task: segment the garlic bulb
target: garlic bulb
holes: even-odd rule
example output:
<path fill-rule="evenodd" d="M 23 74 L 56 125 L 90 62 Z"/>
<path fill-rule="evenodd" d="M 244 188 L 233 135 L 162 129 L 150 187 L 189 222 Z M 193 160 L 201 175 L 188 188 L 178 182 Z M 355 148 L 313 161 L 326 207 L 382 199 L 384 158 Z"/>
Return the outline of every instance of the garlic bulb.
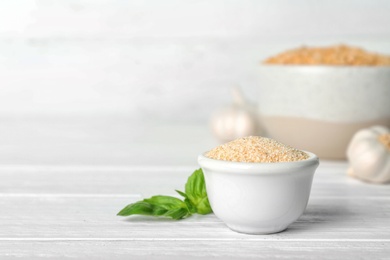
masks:
<path fill-rule="evenodd" d="M 259 120 L 259 116 L 257 112 L 257 108 L 252 104 L 248 103 L 243 97 L 241 93 L 238 88 L 233 88 L 233 95 L 234 103 L 228 106 L 223 107 L 215 112 L 211 119 L 210 123 L 213 134 L 222 142 L 227 142 L 239 138 L 246 136 L 255 135 L 261 135 L 261 125 Z"/>
<path fill-rule="evenodd" d="M 385 127 L 379 126 L 364 129 L 357 132 L 352 139 L 347 150 L 347 155 L 350 165 L 348 172 L 348 174 L 364 181 L 375 183 L 383 183 L 390 182 L 390 130 Z"/>

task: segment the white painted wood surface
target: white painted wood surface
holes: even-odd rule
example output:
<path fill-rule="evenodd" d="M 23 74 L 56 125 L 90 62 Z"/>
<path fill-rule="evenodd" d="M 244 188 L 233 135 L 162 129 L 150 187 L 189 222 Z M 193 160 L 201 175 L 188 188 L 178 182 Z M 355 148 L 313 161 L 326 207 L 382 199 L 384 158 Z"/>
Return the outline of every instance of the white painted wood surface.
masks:
<path fill-rule="evenodd" d="M 303 45 L 323 45 L 343 43 L 360 46 L 376 52 L 390 53 L 390 0 L 330 0 L 324 1 L 290 0 L 179 0 L 127 0 L 1 0 L 0 5 L 0 116 L 15 115 L 82 115 L 121 114 L 140 121 L 206 122 L 212 111 L 231 100 L 229 89 L 233 86 L 241 85 L 246 95 L 254 101 L 261 95 L 257 81 L 257 67 L 260 61 L 276 53 Z"/>
<path fill-rule="evenodd" d="M 31 122 L 9 123 L 0 133 L 11 137 L 0 152 L 2 158 L 0 169 L 0 259 L 17 258 L 33 259 L 41 257 L 95 259 L 193 259 L 201 258 L 232 259 L 250 258 L 269 259 L 388 259 L 390 254 L 390 186 L 369 185 L 347 177 L 345 173 L 348 165 L 344 162 L 322 162 L 315 176 L 309 203 L 303 216 L 285 231 L 277 234 L 260 236 L 239 234 L 230 230 L 213 215 L 196 216 L 180 221 L 147 218 L 138 216 L 129 218 L 116 217 L 116 213 L 124 206 L 142 198 L 158 194 L 175 195 L 174 189 L 181 189 L 190 173 L 197 167 L 196 161 L 185 157 L 196 157 L 197 149 L 207 150 L 212 141 L 205 126 L 158 126 L 147 129 L 135 127 L 128 123 L 119 123 L 113 128 L 98 127 L 100 120 L 87 124 L 86 120 L 71 123 L 44 123 Z M 17 130 L 24 129 L 27 124 L 31 130 L 31 136 L 24 135 Z M 128 131 L 134 137 L 126 139 L 120 134 Z M 76 160 L 72 155 L 79 147 L 82 151 Z M 193 139 L 181 137 L 184 132 Z M 153 156 L 165 154 L 161 159 Z M 108 149 L 95 150 L 100 146 Z M 7 156 L 6 147 L 11 150 Z M 97 161 L 92 160 L 98 154 Z M 64 143 L 72 144 L 64 147 Z M 116 161 L 115 157 L 123 158 Z"/>
<path fill-rule="evenodd" d="M 173 194 L 173 189 L 180 188 L 196 165 L 196 155 L 216 145 L 205 125 L 212 111 L 230 100 L 229 87 L 240 84 L 253 101 L 260 95 L 256 79 L 258 61 L 277 52 L 303 44 L 323 45 L 343 42 L 361 46 L 377 52 L 390 53 L 390 2 L 386 0 L 309 1 L 305 0 L 184 1 L 54 0 L 4 0 L 0 4 L 0 259 L 17 258 L 33 259 L 41 257 L 95 259 L 151 259 L 238 258 L 353 259 L 366 258 L 387 259 L 390 254 L 389 187 L 364 184 L 345 177 L 346 163 L 324 162 L 315 177 L 311 199 L 305 214 L 285 232 L 268 236 L 249 236 L 232 232 L 213 215 L 195 217 L 178 222 L 138 217 L 129 220 L 114 216 L 124 205 L 154 194 Z"/>

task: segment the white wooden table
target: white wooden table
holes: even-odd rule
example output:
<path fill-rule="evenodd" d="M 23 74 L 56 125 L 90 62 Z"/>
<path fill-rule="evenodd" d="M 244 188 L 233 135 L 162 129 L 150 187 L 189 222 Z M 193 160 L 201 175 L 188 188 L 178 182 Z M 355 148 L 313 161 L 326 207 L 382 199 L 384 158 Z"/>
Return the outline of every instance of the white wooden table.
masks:
<path fill-rule="evenodd" d="M 280 258 L 303 259 L 390 259 L 390 186 L 369 185 L 347 177 L 345 173 L 347 166 L 345 162 L 322 162 L 315 176 L 309 203 L 305 213 L 284 232 L 271 235 L 246 235 L 233 232 L 213 215 L 196 216 L 180 221 L 150 218 L 139 216 L 128 218 L 117 217 L 116 213 L 124 206 L 145 197 L 158 194 L 175 195 L 174 189 L 182 189 L 187 178 L 196 167 L 196 154 L 215 145 L 206 128 L 193 126 L 179 126 L 134 128 L 130 122 L 123 121 L 113 126 L 105 120 L 86 123 L 82 120 L 70 123 L 55 120 L 47 121 L 11 120 L 1 126 L 0 193 L 0 259 L 19 257 L 30 259 L 42 257 L 96 259 L 178 259 L 213 258 L 220 259 L 253 258 L 265 259 Z"/>

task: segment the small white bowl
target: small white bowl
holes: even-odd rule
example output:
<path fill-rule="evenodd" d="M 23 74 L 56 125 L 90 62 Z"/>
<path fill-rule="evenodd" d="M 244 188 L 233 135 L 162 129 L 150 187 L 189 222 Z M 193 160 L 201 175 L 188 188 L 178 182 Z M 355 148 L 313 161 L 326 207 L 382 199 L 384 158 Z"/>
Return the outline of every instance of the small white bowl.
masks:
<path fill-rule="evenodd" d="M 284 230 L 302 215 L 307 205 L 309 197 L 314 173 L 319 164 L 318 157 L 314 154 L 306 152 L 310 157 L 306 160 L 291 162 L 267 163 L 249 163 L 235 162 L 211 159 L 203 155 L 199 155 L 198 162 L 204 173 L 207 191 L 209 200 L 214 213 L 220 219 L 231 229 L 237 232 L 251 234 L 265 234 L 276 233 Z"/>

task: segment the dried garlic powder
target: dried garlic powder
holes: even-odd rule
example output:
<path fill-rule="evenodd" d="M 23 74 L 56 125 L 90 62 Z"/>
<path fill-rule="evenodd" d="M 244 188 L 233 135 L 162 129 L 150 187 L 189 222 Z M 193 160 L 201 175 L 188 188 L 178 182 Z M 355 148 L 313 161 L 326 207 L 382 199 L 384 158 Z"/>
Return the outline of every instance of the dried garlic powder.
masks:
<path fill-rule="evenodd" d="M 280 162 L 288 162 L 304 160 L 310 157 L 304 152 L 283 144 L 273 139 L 257 136 L 250 136 L 248 137 L 240 138 L 217 147 L 206 153 L 206 157 L 213 159 L 237 162 L 271 163 Z"/>
<path fill-rule="evenodd" d="M 365 66 L 390 66 L 390 56 L 372 53 L 360 48 L 343 45 L 336 45 L 338 46 L 322 47 L 303 47 L 291 50 L 281 53 L 264 61 L 265 64 L 280 64 L 311 65 L 332 65 Z"/>

